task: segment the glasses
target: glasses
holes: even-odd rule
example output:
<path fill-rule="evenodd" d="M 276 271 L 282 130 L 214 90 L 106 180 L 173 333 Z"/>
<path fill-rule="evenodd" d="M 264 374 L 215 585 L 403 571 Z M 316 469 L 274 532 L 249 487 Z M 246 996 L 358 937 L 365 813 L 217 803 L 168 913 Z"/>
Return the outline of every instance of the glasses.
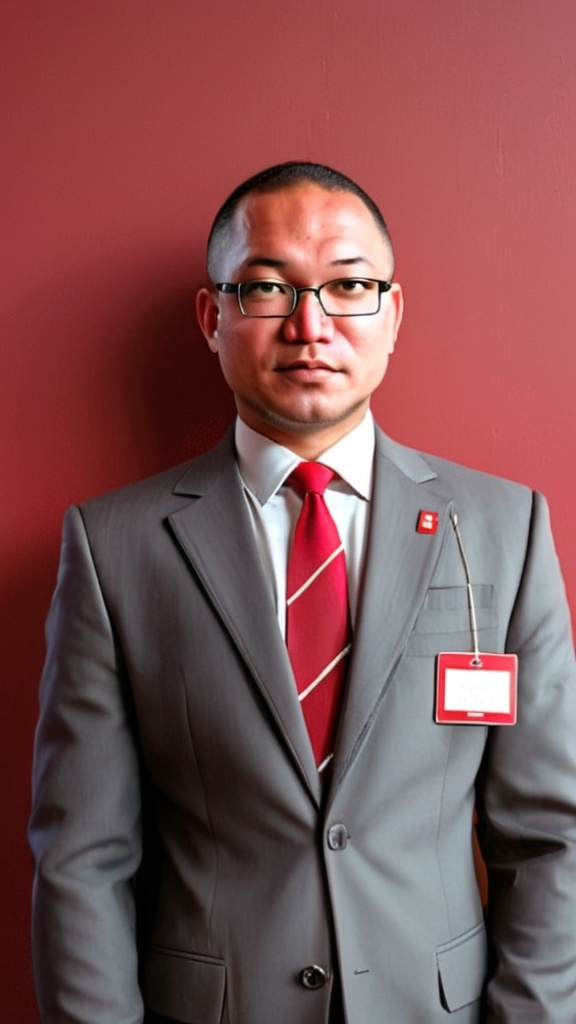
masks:
<path fill-rule="evenodd" d="M 297 288 L 283 281 L 258 279 L 235 283 L 218 283 L 214 286 L 224 294 L 236 294 L 241 313 L 248 317 L 290 317 L 296 309 L 301 295 L 305 292 L 312 292 L 317 298 L 324 313 L 329 316 L 338 317 L 374 315 L 379 312 L 382 293 L 388 292 L 393 285 L 388 281 L 366 278 L 339 278 L 325 283 L 318 287 L 309 287 Z"/>

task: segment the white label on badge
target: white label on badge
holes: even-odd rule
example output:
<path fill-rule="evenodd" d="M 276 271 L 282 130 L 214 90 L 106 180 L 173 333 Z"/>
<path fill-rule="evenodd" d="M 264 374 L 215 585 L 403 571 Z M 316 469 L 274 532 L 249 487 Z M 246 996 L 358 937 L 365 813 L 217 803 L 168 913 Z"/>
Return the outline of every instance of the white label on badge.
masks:
<path fill-rule="evenodd" d="M 446 711 L 456 711 L 464 709 L 470 712 L 478 712 L 504 714 L 510 714 L 510 673 L 505 671 L 484 671 L 480 669 L 465 669 L 447 668 L 445 678 L 445 690 L 444 707 Z"/>

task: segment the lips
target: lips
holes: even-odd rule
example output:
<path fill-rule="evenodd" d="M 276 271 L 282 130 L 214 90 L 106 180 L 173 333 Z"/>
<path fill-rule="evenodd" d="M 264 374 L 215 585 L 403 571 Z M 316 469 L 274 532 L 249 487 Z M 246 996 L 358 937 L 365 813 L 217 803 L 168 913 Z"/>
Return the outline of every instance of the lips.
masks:
<path fill-rule="evenodd" d="M 322 386 L 333 380 L 339 371 L 334 367 L 324 362 L 315 360 L 311 361 L 297 360 L 288 364 L 277 367 L 277 371 L 285 381 L 302 386 Z"/>
<path fill-rule="evenodd" d="M 335 367 L 320 361 L 313 361 L 297 360 L 285 365 L 277 367 L 278 372 L 307 371 L 325 371 L 329 373 L 333 372 L 337 372 Z"/>

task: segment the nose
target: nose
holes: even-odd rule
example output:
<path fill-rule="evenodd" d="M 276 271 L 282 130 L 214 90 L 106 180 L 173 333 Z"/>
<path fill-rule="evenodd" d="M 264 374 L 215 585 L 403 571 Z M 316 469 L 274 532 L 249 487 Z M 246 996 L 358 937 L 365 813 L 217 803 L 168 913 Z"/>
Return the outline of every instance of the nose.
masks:
<path fill-rule="evenodd" d="M 334 332 L 333 319 L 324 313 L 318 297 L 313 289 L 301 289 L 299 293 L 297 306 L 293 313 L 283 321 L 283 333 L 286 340 L 293 343 L 311 344 L 317 342 L 328 342 L 332 339 Z"/>

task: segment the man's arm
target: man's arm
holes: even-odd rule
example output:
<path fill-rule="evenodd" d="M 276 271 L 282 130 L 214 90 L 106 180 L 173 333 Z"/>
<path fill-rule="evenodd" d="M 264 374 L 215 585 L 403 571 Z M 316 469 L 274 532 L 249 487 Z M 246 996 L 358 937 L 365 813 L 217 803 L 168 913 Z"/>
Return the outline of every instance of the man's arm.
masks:
<path fill-rule="evenodd" d="M 487 1024 L 573 1024 L 576 1019 L 576 668 L 564 588 L 550 532 L 547 507 L 542 498 L 536 494 L 526 559 L 509 630 L 507 649 L 519 656 L 518 722 L 515 726 L 492 729 L 479 791 L 480 840 L 489 875 L 489 934 L 494 958 L 492 979 L 489 986 Z"/>
<path fill-rule="evenodd" d="M 41 710 L 35 745 L 33 809 L 28 832 L 36 864 L 33 907 L 33 953 L 38 999 L 43 1024 L 137 1024 L 143 1019 L 142 1002 L 137 982 L 137 960 L 132 882 L 141 857 L 139 771 L 120 656 L 95 570 L 79 509 L 70 509 L 65 520 L 58 583 L 47 625 L 47 657 L 40 690 Z"/>

